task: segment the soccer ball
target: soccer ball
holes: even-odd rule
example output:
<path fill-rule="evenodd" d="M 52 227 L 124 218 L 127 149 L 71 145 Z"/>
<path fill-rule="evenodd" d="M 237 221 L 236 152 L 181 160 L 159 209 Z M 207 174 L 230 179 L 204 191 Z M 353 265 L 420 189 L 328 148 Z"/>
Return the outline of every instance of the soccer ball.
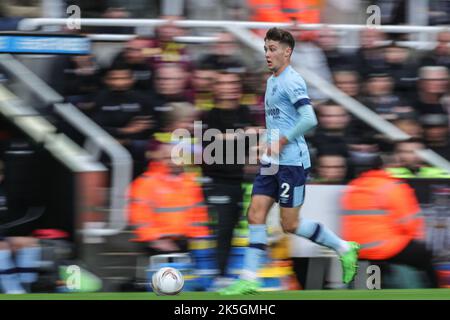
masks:
<path fill-rule="evenodd" d="M 180 271 L 174 268 L 170 267 L 165 267 L 160 269 L 152 275 L 152 280 L 151 284 L 154 292 L 159 295 L 175 295 L 179 293 L 183 289 L 184 283 L 184 278 Z"/>

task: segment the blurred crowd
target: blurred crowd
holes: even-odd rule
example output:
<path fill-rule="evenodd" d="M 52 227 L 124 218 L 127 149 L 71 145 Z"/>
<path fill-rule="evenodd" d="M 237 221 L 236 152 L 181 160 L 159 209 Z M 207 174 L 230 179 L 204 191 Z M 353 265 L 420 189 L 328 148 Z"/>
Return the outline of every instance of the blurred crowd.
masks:
<path fill-rule="evenodd" d="M 216 41 L 200 55 L 189 45 L 176 41 L 177 37 L 191 34 L 191 30 L 178 27 L 173 22 L 183 17 L 166 17 L 169 22 L 156 28 L 153 36 L 137 36 L 123 44 L 123 48 L 104 66 L 95 55 L 59 57 L 54 67 L 51 84 L 62 96 L 109 133 L 131 153 L 134 162 L 129 212 L 130 223 L 136 227 L 136 241 L 148 242 L 152 252 L 182 252 L 185 244 L 173 240 L 175 234 L 190 237 L 205 237 L 210 234 L 207 207 L 216 217 L 214 232 L 218 241 L 218 265 L 221 276 L 225 276 L 233 231 L 241 216 L 243 204 L 243 184 L 252 181 L 256 166 L 237 163 L 237 155 L 233 154 L 234 164 L 209 164 L 182 166 L 174 164 L 170 148 L 175 141 L 171 134 L 176 128 L 194 132 L 194 121 L 202 121 L 202 130 L 218 129 L 215 139 L 223 140 L 224 145 L 237 138 L 227 134 L 226 129 L 264 128 L 264 104 L 265 82 L 270 75 L 263 62 L 255 67 L 254 59 L 243 56 L 244 48 L 232 34 L 222 31 L 215 33 Z M 307 137 L 313 159 L 313 170 L 309 181 L 320 184 L 345 184 L 371 166 L 375 157 L 381 156 L 387 171 L 398 178 L 450 178 L 450 174 L 438 168 L 426 165 L 415 151 L 429 148 L 446 159 L 450 159 L 450 106 L 449 83 L 450 57 L 450 31 L 439 32 L 434 50 L 420 51 L 404 44 L 401 37 L 374 29 L 365 29 L 360 32 L 360 47 L 353 51 L 343 50 L 339 44 L 339 34 L 333 29 L 325 28 L 313 33 L 293 30 L 297 38 L 296 50 L 313 60 L 323 57 L 324 61 L 317 63 L 317 71 L 343 92 L 364 105 L 411 136 L 411 139 L 394 143 L 347 111 L 345 107 L 332 99 L 324 98 L 316 88 L 309 88 L 320 126 Z M 125 9 L 105 6 L 105 1 L 91 1 L 93 7 L 88 10 L 94 16 L 123 18 L 130 16 Z M 208 147 L 208 142 L 186 141 L 193 156 Z M 67 130 L 75 141 L 80 137 Z M 175 214 L 167 220 L 167 213 Z"/>
<path fill-rule="evenodd" d="M 240 58 L 240 45 L 233 35 L 220 31 L 211 50 L 193 59 L 187 45 L 175 42 L 174 37 L 188 32 L 170 23 L 158 28 L 154 38 L 140 37 L 128 41 L 109 66 L 98 66 L 95 56 L 73 56 L 66 59 L 64 67 L 58 70 L 57 85 L 64 97 L 77 106 L 130 150 L 137 164 L 135 176 L 139 175 L 145 166 L 145 153 L 152 138 L 167 142 L 167 134 L 178 128 L 193 129 L 193 121 L 202 120 L 207 125 L 221 130 L 264 126 L 264 91 L 265 81 L 269 75 L 262 65 L 256 70 Z M 315 37 L 304 42 L 299 38 L 296 46 L 312 45 L 325 56 L 326 62 L 321 68 L 331 75 L 331 80 L 338 89 L 369 108 L 411 136 L 410 142 L 394 143 L 354 116 L 336 101 L 311 94 L 320 125 L 308 138 L 315 160 L 314 180 L 321 182 L 344 182 L 354 177 L 358 169 L 370 155 L 380 153 L 393 172 L 404 177 L 449 177 L 443 171 L 420 169 L 425 166 L 413 151 L 419 149 L 429 148 L 446 159 L 450 159 L 449 130 L 449 115 L 450 101 L 448 93 L 450 58 L 450 32 L 439 32 L 436 48 L 428 52 L 420 52 L 400 44 L 397 40 L 375 29 L 361 31 L 361 47 L 355 52 L 340 52 L 338 45 L 338 35 L 332 29 L 322 29 Z M 173 108 L 173 102 L 182 103 L 183 107 Z M 234 109 L 230 114 L 236 118 L 228 117 L 226 109 Z"/>

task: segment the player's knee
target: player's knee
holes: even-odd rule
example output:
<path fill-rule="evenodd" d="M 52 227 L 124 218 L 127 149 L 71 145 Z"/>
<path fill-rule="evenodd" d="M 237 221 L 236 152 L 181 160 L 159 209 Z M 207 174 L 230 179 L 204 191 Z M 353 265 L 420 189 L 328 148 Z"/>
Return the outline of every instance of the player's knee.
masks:
<path fill-rule="evenodd" d="M 0 250 L 10 250 L 10 246 L 9 246 L 8 242 L 0 240 Z"/>
<path fill-rule="evenodd" d="M 265 215 L 263 211 L 258 209 L 254 207 L 250 207 L 247 215 L 249 224 L 261 224 L 265 223 Z"/>

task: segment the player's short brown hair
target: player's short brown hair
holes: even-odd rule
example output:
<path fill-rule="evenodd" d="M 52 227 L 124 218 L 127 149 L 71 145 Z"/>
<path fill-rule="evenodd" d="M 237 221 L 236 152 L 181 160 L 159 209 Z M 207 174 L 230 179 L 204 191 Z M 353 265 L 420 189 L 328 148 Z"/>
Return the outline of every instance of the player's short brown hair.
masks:
<path fill-rule="evenodd" d="M 294 38 L 291 33 L 285 30 L 275 27 L 273 27 L 267 31 L 264 41 L 271 40 L 279 42 L 287 45 L 293 50 L 295 46 L 295 42 Z"/>

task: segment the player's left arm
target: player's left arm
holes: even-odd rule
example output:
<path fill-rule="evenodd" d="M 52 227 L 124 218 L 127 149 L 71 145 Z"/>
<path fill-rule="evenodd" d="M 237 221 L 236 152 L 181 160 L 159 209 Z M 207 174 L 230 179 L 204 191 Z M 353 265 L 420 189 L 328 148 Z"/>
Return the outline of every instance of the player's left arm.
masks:
<path fill-rule="evenodd" d="M 281 143 L 287 143 L 304 134 L 310 130 L 316 127 L 318 123 L 315 113 L 310 100 L 308 96 L 307 91 L 306 85 L 303 79 L 298 78 L 289 83 L 286 89 L 288 96 L 290 101 L 296 109 L 300 116 L 298 121 L 296 124 L 286 136 L 281 139 Z"/>

